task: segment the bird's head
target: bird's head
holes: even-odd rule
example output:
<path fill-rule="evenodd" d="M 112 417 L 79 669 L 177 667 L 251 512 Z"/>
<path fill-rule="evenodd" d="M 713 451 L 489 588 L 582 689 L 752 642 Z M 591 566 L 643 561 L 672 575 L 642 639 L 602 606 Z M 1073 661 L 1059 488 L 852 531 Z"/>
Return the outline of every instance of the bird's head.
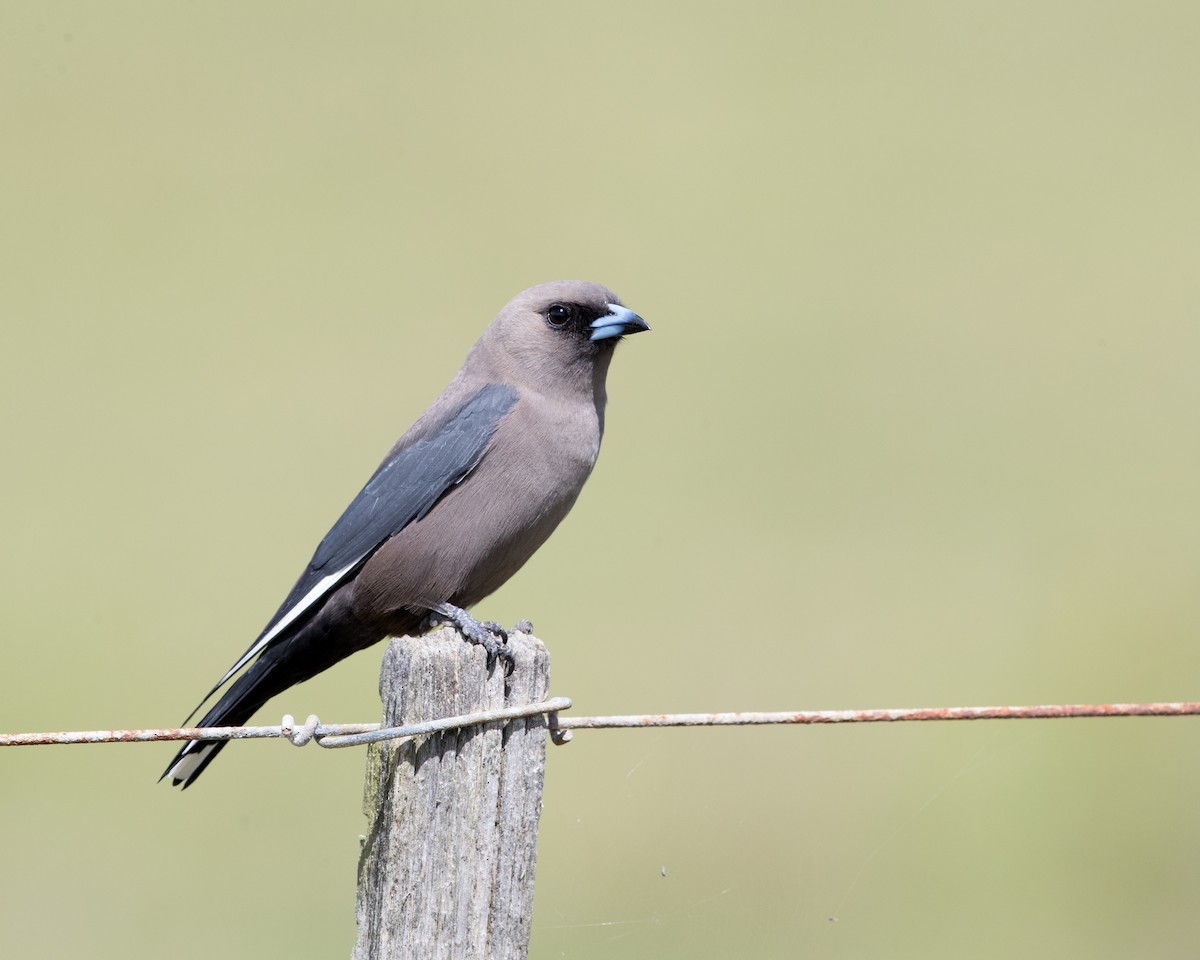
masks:
<path fill-rule="evenodd" d="M 602 285 L 584 281 L 555 281 L 530 288 L 517 295 L 505 306 L 489 328 L 480 343 L 522 382 L 552 384 L 565 381 L 592 384 L 598 379 L 601 387 L 614 347 L 624 336 L 649 330 L 648 324 L 633 311 L 623 306 L 615 293 Z"/>

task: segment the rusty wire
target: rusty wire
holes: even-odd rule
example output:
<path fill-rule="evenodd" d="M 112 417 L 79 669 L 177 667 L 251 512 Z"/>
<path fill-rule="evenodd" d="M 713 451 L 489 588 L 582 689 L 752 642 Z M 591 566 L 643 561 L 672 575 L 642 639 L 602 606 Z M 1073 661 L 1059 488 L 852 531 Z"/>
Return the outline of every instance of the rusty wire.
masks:
<path fill-rule="evenodd" d="M 659 714 L 560 718 L 551 714 L 550 731 L 556 742 L 567 742 L 573 729 L 717 726 L 784 724 L 827 724 L 1000 719 L 1041 719 L 1099 717 L 1168 716 L 1200 715 L 1200 702 L 1133 704 L 1059 705 L 911 708 L 696 714 Z"/>
<path fill-rule="evenodd" d="M 326 748 L 345 747 L 391 739 L 398 739 L 499 721 L 544 714 L 548 716 L 548 728 L 555 743 L 566 743 L 575 729 L 723 726 L 782 724 L 827 724 L 998 719 L 1038 719 L 1200 715 L 1200 702 L 1124 704 L 961 707 L 684 714 L 657 714 L 581 717 L 560 717 L 558 713 L 571 707 L 569 698 L 555 698 L 538 703 L 387 728 L 378 723 L 344 724 L 322 724 L 315 715 L 299 726 L 290 715 L 277 726 L 192 727 L 0 734 L 0 747 L 105 743 L 282 738 L 300 747 L 311 740 Z"/>

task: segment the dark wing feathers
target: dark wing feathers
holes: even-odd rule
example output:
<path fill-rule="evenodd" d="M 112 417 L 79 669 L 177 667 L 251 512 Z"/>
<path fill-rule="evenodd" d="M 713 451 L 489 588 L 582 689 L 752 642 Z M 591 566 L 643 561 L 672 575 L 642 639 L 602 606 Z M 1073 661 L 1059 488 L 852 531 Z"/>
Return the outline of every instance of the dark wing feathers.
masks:
<path fill-rule="evenodd" d="M 495 384 L 483 387 L 433 427 L 397 450 L 383 463 L 321 541 L 309 565 L 257 639 L 210 692 L 200 705 L 279 635 L 306 609 L 319 607 L 319 601 L 362 565 L 382 544 L 412 522 L 421 519 L 448 490 L 465 479 L 483 457 L 500 422 L 518 400 L 513 388 Z"/>
<path fill-rule="evenodd" d="M 345 566 L 361 564 L 387 540 L 409 524 L 423 517 L 450 488 L 462 481 L 481 460 L 502 417 L 516 404 L 516 392 L 508 386 L 490 385 L 482 388 L 430 432 L 393 453 L 379 468 L 323 538 L 306 569 L 278 611 L 264 629 L 264 635 L 324 578 Z"/>

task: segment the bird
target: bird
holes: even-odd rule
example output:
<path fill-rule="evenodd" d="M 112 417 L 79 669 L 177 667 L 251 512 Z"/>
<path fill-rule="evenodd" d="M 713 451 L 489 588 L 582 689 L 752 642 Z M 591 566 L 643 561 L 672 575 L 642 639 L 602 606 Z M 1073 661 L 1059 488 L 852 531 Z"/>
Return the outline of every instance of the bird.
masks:
<path fill-rule="evenodd" d="M 225 685 L 233 681 L 200 722 L 201 727 L 242 725 L 272 697 L 389 636 L 417 633 L 439 622 L 453 624 L 465 640 L 485 647 L 490 665 L 505 653 L 506 633 L 495 624 L 477 621 L 467 610 L 505 583 L 541 546 L 573 506 L 596 461 L 604 430 L 607 374 L 616 344 L 625 336 L 651 329 L 606 286 L 586 281 L 555 281 L 528 288 L 509 301 L 484 331 L 445 390 L 407 430 L 318 545 L 300 578 L 262 631 L 189 716 L 188 721 Z M 160 778 L 187 789 L 208 766 L 228 741 L 190 740 L 179 751 Z"/>

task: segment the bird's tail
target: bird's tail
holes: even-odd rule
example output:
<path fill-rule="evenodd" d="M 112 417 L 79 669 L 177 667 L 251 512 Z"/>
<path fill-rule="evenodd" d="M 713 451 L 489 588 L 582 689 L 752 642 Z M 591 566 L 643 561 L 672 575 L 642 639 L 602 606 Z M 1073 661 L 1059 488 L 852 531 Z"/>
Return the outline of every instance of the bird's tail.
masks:
<path fill-rule="evenodd" d="M 369 646 L 384 635 L 384 631 L 363 624 L 352 613 L 346 599 L 335 597 L 314 615 L 296 624 L 289 634 L 265 649 L 199 722 L 200 727 L 243 725 L 270 699 L 292 686 L 309 679 L 355 651 Z M 228 741 L 188 741 L 176 755 L 160 779 L 170 778 L 172 784 L 186 788 L 202 773 Z M 420 621 L 414 614 L 411 625 L 406 621 L 396 621 L 401 633 L 415 628 Z"/>
<path fill-rule="evenodd" d="M 203 717 L 197 725 L 201 727 L 224 726 L 239 726 L 245 724 L 260 706 L 294 682 L 282 677 L 275 657 L 263 657 L 238 678 L 221 698 Z M 170 778 L 172 785 L 186 788 L 204 771 L 228 741 L 212 741 L 196 740 L 187 742 L 175 756 L 160 779 Z"/>

